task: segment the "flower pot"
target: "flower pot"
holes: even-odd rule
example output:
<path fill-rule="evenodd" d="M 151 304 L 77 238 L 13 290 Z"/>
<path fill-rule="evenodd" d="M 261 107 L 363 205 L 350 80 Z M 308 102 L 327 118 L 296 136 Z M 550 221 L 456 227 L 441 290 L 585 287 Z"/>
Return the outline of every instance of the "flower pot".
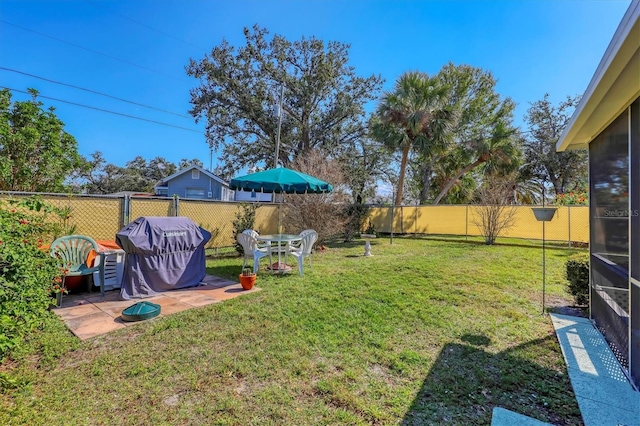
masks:
<path fill-rule="evenodd" d="M 558 208 L 532 208 L 533 212 L 537 221 L 551 221 L 557 209 Z"/>
<path fill-rule="evenodd" d="M 66 276 L 65 279 L 65 288 L 70 292 L 75 292 L 86 288 L 85 280 L 88 276 Z"/>
<path fill-rule="evenodd" d="M 256 274 L 248 275 L 239 274 L 239 281 L 241 285 L 244 290 L 251 290 L 253 287 L 255 283 L 257 277 Z"/>
<path fill-rule="evenodd" d="M 51 296 L 54 299 L 50 302 L 49 306 L 49 309 L 58 308 L 60 308 L 62 304 L 63 293 L 61 292 L 55 292 L 57 293 L 52 293 Z"/>

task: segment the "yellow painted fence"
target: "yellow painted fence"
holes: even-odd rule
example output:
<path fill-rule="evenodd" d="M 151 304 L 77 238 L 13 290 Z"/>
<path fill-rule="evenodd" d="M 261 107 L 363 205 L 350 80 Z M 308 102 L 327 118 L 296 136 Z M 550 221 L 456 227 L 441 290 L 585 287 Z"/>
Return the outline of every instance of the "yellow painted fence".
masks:
<path fill-rule="evenodd" d="M 183 216 L 188 217 L 200 226 L 212 233 L 212 237 L 207 246 L 211 248 L 234 246 L 233 225 L 237 213 L 241 211 L 241 203 L 179 199 L 156 197 L 137 197 L 53 194 L 0 193 L 0 199 L 18 198 L 36 195 L 54 206 L 69 208 L 70 214 L 65 226 L 78 234 L 88 235 L 97 240 L 114 240 L 116 233 L 128 223 L 142 216 Z M 255 228 L 262 233 L 276 233 L 278 204 L 262 203 L 256 212 Z"/>
<path fill-rule="evenodd" d="M 114 239 L 116 233 L 128 223 L 142 216 L 186 216 L 213 234 L 208 247 L 228 247 L 234 244 L 232 224 L 241 208 L 241 202 L 228 202 L 149 197 L 11 193 L 0 193 L 0 199 L 15 198 L 37 195 L 57 207 L 68 207 L 70 212 L 66 227 L 74 227 L 76 233 L 88 235 L 96 239 Z M 384 233 L 456 235 L 481 236 L 481 232 L 476 223 L 478 206 L 455 205 L 451 206 L 429 206 L 371 207 L 368 216 L 377 231 Z M 546 238 L 550 240 L 587 243 L 589 239 L 588 206 L 559 207 L 552 221 L 545 223 Z M 536 221 L 530 206 L 515 206 L 516 212 L 514 226 L 504 231 L 500 236 L 533 239 L 541 239 L 542 225 Z M 276 233 L 278 220 L 278 204 L 262 203 L 256 212 L 255 228 L 261 233 Z"/>
<path fill-rule="evenodd" d="M 369 212 L 369 218 L 377 232 L 404 234 L 424 234 L 482 236 L 481 230 L 476 224 L 478 220 L 478 206 L 468 205 L 448 205 L 441 206 L 372 207 Z M 551 221 L 545 223 L 545 238 L 549 240 L 588 243 L 589 239 L 589 206 L 559 206 Z M 541 206 L 513 206 L 515 213 L 513 225 L 502 232 L 499 236 L 530 239 L 542 239 L 542 224 L 535 219 L 532 208 Z"/>

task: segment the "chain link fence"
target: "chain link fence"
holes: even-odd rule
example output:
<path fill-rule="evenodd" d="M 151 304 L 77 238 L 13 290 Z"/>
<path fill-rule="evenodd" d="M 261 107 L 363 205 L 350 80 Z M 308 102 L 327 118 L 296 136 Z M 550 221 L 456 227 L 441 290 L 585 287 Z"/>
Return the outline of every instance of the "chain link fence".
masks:
<path fill-rule="evenodd" d="M 376 231 L 384 233 L 426 235 L 482 236 L 482 230 L 477 224 L 479 220 L 479 206 L 469 205 L 447 205 L 445 206 L 411 206 L 389 207 L 371 207 L 368 214 L 368 218 Z M 550 241 L 566 242 L 570 246 L 582 247 L 589 243 L 589 206 L 559 206 L 552 220 L 545 223 L 545 238 Z M 531 208 L 540 206 L 508 206 L 514 210 L 514 224 L 500 233 L 500 237 L 507 237 L 542 240 L 542 223 L 537 221 Z"/>
<path fill-rule="evenodd" d="M 242 202 L 230 202 L 159 197 L 140 197 L 121 195 L 36 194 L 32 193 L 0 192 L 0 198 L 17 198 L 37 195 L 54 206 L 67 209 L 68 215 L 63 219 L 66 232 L 87 235 L 97 240 L 113 240 L 116 233 L 128 223 L 142 216 L 185 216 L 213 234 L 206 248 L 219 248 L 234 246 L 233 222 L 241 211 Z M 467 205 L 370 207 L 365 222 L 370 221 L 377 232 L 392 234 L 481 236 L 482 232 L 478 224 L 478 206 Z M 589 206 L 560 206 L 552 221 L 544 223 L 546 239 L 550 241 L 566 242 L 571 246 L 585 246 L 589 241 Z M 515 213 L 514 225 L 502 232 L 499 236 L 538 240 L 542 240 L 542 224 L 535 219 L 531 208 L 536 206 L 513 206 Z M 264 234 L 277 232 L 278 212 L 282 205 L 262 202 L 256 212 L 255 229 Z M 344 210 L 338 207 L 336 211 Z"/>
<path fill-rule="evenodd" d="M 206 247 L 211 248 L 230 247 L 234 245 L 233 222 L 241 209 L 242 203 L 160 197 L 141 197 L 117 195 L 92 195 L 7 192 L 0 192 L 0 199 L 16 199 L 37 196 L 51 205 L 65 210 L 66 214 L 61 220 L 65 233 L 87 235 L 97 240 L 115 240 L 115 234 L 127 224 L 141 216 L 182 216 L 187 217 L 213 234 Z M 262 203 L 256 212 L 255 228 L 262 233 L 275 233 L 277 226 L 278 204 Z"/>
<path fill-rule="evenodd" d="M 97 240 L 113 240 L 116 232 L 122 228 L 124 214 L 122 201 L 121 197 L 95 195 L 90 197 L 64 194 L 8 192 L 0 192 L 0 199 L 6 200 L 11 199 L 17 199 L 35 196 L 60 210 L 63 216 L 48 215 L 48 220 L 59 222 L 65 234 L 78 234 L 87 235 Z"/>

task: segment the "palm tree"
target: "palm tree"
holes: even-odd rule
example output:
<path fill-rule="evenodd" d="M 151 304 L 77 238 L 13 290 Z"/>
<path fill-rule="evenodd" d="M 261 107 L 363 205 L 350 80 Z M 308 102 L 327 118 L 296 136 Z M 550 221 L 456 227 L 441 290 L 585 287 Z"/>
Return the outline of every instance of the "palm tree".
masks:
<path fill-rule="evenodd" d="M 458 169 L 440 191 L 433 204 L 436 205 L 443 199 L 454 184 L 465 174 L 481 166 L 484 168 L 484 174 L 494 172 L 499 169 L 508 172 L 518 167 L 521 152 L 518 146 L 517 141 L 513 134 L 514 132 L 507 123 L 501 122 L 497 122 L 490 137 L 479 137 L 457 146 L 466 153 L 461 156 L 470 159 L 465 163 L 460 164 Z"/>
<path fill-rule="evenodd" d="M 449 141 L 449 131 L 455 120 L 455 111 L 447 106 L 446 97 L 447 89 L 425 73 L 417 72 L 407 72 L 402 74 L 396 83 L 393 91 L 384 93 L 376 111 L 376 117 L 373 121 L 372 128 L 373 138 L 383 143 L 392 150 L 402 150 L 402 155 L 396 197 L 396 205 L 402 205 L 403 189 L 408 158 L 411 150 L 430 151 L 434 153 L 444 151 Z"/>
<path fill-rule="evenodd" d="M 441 203 L 450 204 L 461 204 L 470 203 L 481 181 L 476 173 L 467 173 L 455 178 L 454 177 L 458 172 L 460 165 L 463 160 L 455 152 L 439 158 L 432 167 L 432 175 L 430 178 L 430 187 L 422 190 L 426 194 L 421 200 L 422 203 L 426 203 L 428 194 L 439 194 L 442 189 L 451 182 L 453 182 L 445 197 L 440 200 Z M 422 182 L 422 177 L 419 182 Z"/>
<path fill-rule="evenodd" d="M 449 62 L 434 78 L 449 90 L 448 98 L 452 108 L 459 110 L 459 118 L 452 132 L 454 140 L 449 149 L 442 157 L 451 160 L 446 162 L 450 168 L 446 176 L 450 177 L 439 190 L 439 194 L 435 197 L 434 204 L 438 204 L 461 178 L 472 171 L 480 171 L 482 175 L 492 172 L 497 168 L 507 172 L 516 167 L 520 156 L 519 140 L 512 125 L 512 119 L 515 103 L 509 98 L 502 98 L 496 91 L 497 81 L 489 71 L 467 65 L 455 65 Z"/>

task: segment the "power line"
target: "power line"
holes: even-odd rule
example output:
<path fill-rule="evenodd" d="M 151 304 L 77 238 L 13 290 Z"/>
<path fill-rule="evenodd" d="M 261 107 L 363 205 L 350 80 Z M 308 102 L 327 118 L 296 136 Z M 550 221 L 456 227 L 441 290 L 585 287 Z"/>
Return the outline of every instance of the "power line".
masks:
<path fill-rule="evenodd" d="M 135 119 L 152 123 L 175 128 L 192 132 L 202 134 L 203 132 L 201 131 L 184 127 L 170 124 L 153 120 L 108 110 L 87 105 L 77 103 L 56 98 L 44 96 L 39 94 L 36 96 L 46 99 L 52 100 L 86 108 L 102 112 L 104 112 L 129 118 Z M 6 89 L 20 93 L 27 94 L 31 95 L 31 93 L 24 91 L 4 86 L 0 86 L 0 88 Z"/>
<path fill-rule="evenodd" d="M 146 67 L 127 60 L 123 59 L 98 51 L 46 34 L 0 19 L 1 23 L 15 27 L 24 31 L 33 33 L 43 37 L 51 39 L 74 47 L 118 61 L 141 69 L 169 77 L 184 82 L 188 81 L 179 77 Z"/>
<path fill-rule="evenodd" d="M 122 18 L 130 21 L 146 28 L 183 43 L 202 50 L 206 51 L 207 49 L 172 35 L 163 31 L 124 15 L 102 5 L 90 0 L 85 0 L 85 2 L 90 4 L 95 7 L 102 9 Z"/>
<path fill-rule="evenodd" d="M 66 83 L 61 82 L 43 77 L 38 76 L 17 70 L 0 66 L 0 70 L 3 70 L 16 73 L 49 82 L 85 91 L 91 93 L 96 94 L 113 99 L 135 105 L 180 117 L 187 118 L 192 118 L 192 117 L 185 115 L 165 110 L 151 106 L 128 100 L 120 98 L 114 96 L 78 86 Z"/>

